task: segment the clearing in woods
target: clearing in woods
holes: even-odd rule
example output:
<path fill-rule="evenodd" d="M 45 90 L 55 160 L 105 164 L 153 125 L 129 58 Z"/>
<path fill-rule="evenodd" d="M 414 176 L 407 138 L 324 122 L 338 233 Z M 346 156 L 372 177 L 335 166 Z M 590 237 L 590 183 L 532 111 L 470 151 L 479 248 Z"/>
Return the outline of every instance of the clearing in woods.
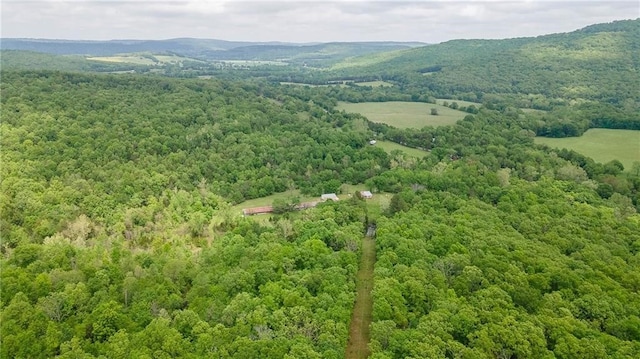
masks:
<path fill-rule="evenodd" d="M 581 137 L 557 138 L 535 137 L 535 143 L 542 144 L 557 148 L 567 148 L 583 154 L 592 158 L 597 162 L 605 163 L 615 159 L 619 160 L 624 166 L 626 171 L 631 170 L 634 161 L 640 161 L 640 131 L 634 130 L 604 129 L 589 129 Z"/>
<path fill-rule="evenodd" d="M 425 126 L 438 126 L 451 125 L 462 119 L 469 114 L 465 112 L 454 110 L 438 104 L 415 102 L 388 101 L 390 102 L 373 102 L 353 103 L 339 102 L 336 109 L 354 113 L 359 113 L 367 117 L 370 121 L 387 124 L 399 128 L 415 128 L 419 129 Z M 431 108 L 437 109 L 439 115 L 431 115 Z"/>
<path fill-rule="evenodd" d="M 373 299 L 372 295 L 373 281 L 373 275 L 375 260 L 375 243 L 373 235 L 371 226 L 363 240 L 361 261 L 356 280 L 357 294 L 349 329 L 349 337 L 346 349 L 345 359 L 363 359 L 368 357 L 370 353 L 368 346 L 370 339 L 370 325 L 372 321 L 372 317 Z"/>

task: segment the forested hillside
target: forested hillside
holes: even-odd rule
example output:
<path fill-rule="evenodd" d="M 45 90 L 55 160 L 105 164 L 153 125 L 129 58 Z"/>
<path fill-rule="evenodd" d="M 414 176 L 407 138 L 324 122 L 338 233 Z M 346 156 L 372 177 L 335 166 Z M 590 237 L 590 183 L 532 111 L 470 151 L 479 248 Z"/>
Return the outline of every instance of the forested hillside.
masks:
<path fill-rule="evenodd" d="M 291 64 L 318 67 L 327 67 L 351 57 L 381 53 L 397 50 L 407 49 L 426 44 L 417 42 L 351 42 L 305 43 L 258 42 L 248 42 L 228 41 L 212 39 L 197 39 L 189 38 L 162 40 L 120 40 L 102 41 L 58 40 L 36 39 L 15 39 L 7 38 L 0 41 L 0 50 L 4 52 L 34 52 L 53 55 L 108 56 L 139 53 L 154 54 L 174 54 L 186 57 L 195 58 L 205 61 L 237 60 L 256 61 L 274 61 Z M 42 64 L 38 69 L 55 69 Z M 9 65 L 16 65 L 13 61 Z"/>
<path fill-rule="evenodd" d="M 22 234 L 39 241 L 61 229 L 65 222 L 83 214 L 102 223 L 114 223 L 121 219 L 127 207 L 144 207 L 164 196 L 173 197 L 178 190 L 202 207 L 200 215 L 210 216 L 211 211 L 219 208 L 218 200 L 207 195 L 214 194 L 232 203 L 280 192 L 293 187 L 301 189 L 304 194 L 319 195 L 326 192 L 336 192 L 342 183 L 359 183 L 389 167 L 388 155 L 381 149 L 365 146 L 368 140 L 367 132 L 351 130 L 345 115 L 338 113 L 330 115 L 316 105 L 278 92 L 266 85 L 194 80 L 182 81 L 144 77 L 43 73 L 5 73 L 3 77 L 2 117 L 3 179 L 3 233 L 6 241 L 18 243 Z M 184 216 L 197 215 L 183 207 Z"/>
<path fill-rule="evenodd" d="M 13 50 L 2 50 L 0 54 L 0 68 L 7 70 L 52 70 L 65 71 L 88 72 L 140 71 L 144 70 L 148 70 L 148 66 L 141 66 L 133 64 L 119 63 L 110 63 L 90 61 L 81 56 L 75 55 L 66 56 L 49 54 L 31 51 Z"/>
<path fill-rule="evenodd" d="M 640 162 L 627 169 L 617 159 L 603 164 L 578 153 L 534 144 L 533 137 L 541 131 L 568 131 L 594 125 L 590 116 L 604 109 L 614 110 L 614 126 L 637 122 L 628 110 L 637 105 L 633 74 L 638 64 L 624 52 L 610 63 L 613 69 L 568 57 L 556 63 L 574 74 L 601 75 L 578 96 L 585 103 L 556 106 L 549 112 L 522 112 L 506 97 L 480 91 L 526 91 L 518 82 L 505 90 L 499 76 L 491 90 L 480 79 L 495 73 L 490 71 L 472 81 L 468 89 L 445 85 L 460 63 L 454 62 L 431 75 L 399 76 L 393 87 L 310 87 L 279 85 L 267 69 L 219 72 L 224 79 L 180 79 L 151 74 L 102 74 L 2 69 L 0 121 L 0 255 L 0 358 L 345 358 L 352 315 L 370 318 L 370 358 L 640 358 Z M 474 94 L 485 102 L 465 108 L 464 119 L 448 126 L 400 129 L 335 109 L 337 101 L 433 101 L 448 90 L 448 98 Z M 281 211 L 259 217 L 245 217 L 231 206 L 286 191 L 312 197 L 331 192 L 341 193 L 343 200 L 320 203 L 314 208 L 295 210 L 301 198 L 274 199 Z M 373 299 L 372 313 L 353 313 L 363 236 L 375 239 L 376 254 L 372 289 L 369 270 L 368 287 Z M 627 34 L 637 21 L 598 26 L 567 35 L 567 47 L 580 37 L 589 43 L 594 36 L 633 42 Z M 562 37 L 557 36 L 497 42 L 509 54 Z M 561 75 L 545 95 L 567 97 Z M 372 200 L 346 191 L 347 184 L 373 191 Z M 375 138 L 395 145 L 388 153 L 368 141 Z M 545 82 L 531 74 L 530 92 Z M 477 51 L 490 70 L 493 56 Z M 568 53 L 532 51 L 541 55 Z M 412 156 L 401 149 L 412 146 Z"/>
<path fill-rule="evenodd" d="M 640 51 L 640 19 L 594 25 L 574 32 L 541 36 L 534 38 L 519 38 L 503 40 L 455 40 L 435 45 L 400 51 L 388 55 L 384 54 L 351 59 L 335 66 L 338 77 L 377 74 L 386 79 L 392 79 L 445 95 L 459 94 L 471 101 L 482 101 L 483 94 L 491 93 L 531 95 L 532 107 L 541 106 L 536 101 L 552 100 L 556 98 L 595 100 L 624 106 L 637 111 L 640 105 L 640 59 L 637 55 Z"/>
<path fill-rule="evenodd" d="M 86 353 L 116 357 L 164 356 L 303 357 L 340 357 L 346 343 L 348 322 L 354 297 L 354 276 L 357 269 L 357 254 L 365 213 L 358 203 L 319 208 L 300 221 L 282 220 L 276 227 L 260 227 L 230 211 L 229 203 L 295 187 L 310 195 L 335 190 L 344 182 L 359 183 L 389 167 L 388 155 L 380 149 L 364 146 L 368 137 L 339 115 L 329 116 L 317 106 L 257 85 L 216 81 L 192 81 L 122 76 L 105 76 L 52 73 L 3 73 L 2 94 L 2 294 L 2 357 L 64 357 Z"/>

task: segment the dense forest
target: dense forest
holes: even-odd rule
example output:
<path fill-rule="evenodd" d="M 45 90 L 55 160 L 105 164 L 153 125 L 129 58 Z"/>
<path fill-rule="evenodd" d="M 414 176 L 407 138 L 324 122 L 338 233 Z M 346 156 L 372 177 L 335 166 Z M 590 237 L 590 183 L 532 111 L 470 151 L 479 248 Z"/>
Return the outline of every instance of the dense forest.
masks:
<path fill-rule="evenodd" d="M 377 74 L 384 79 L 388 78 L 445 95 L 456 93 L 464 95 L 470 101 L 481 99 L 484 94 L 493 93 L 533 95 L 528 97 L 532 108 L 544 107 L 544 103 L 537 103 L 536 96 L 541 95 L 548 100 L 559 99 L 586 99 L 615 104 L 626 99 L 633 99 L 625 105 L 638 110 L 639 95 L 637 81 L 640 59 L 636 55 L 640 47 L 640 19 L 594 25 L 569 33 L 546 35 L 533 38 L 520 38 L 501 40 L 454 40 L 436 45 L 395 52 L 393 56 L 386 54 L 367 56 L 337 66 L 347 76 Z"/>
<path fill-rule="evenodd" d="M 561 91 L 564 79 L 530 76 L 550 88 L 548 112 L 523 112 L 517 105 L 524 87 L 502 94 L 451 84 L 450 92 L 405 78 L 391 87 L 354 86 L 306 87 L 279 84 L 286 70 L 220 71 L 220 78 L 199 79 L 155 73 L 99 74 L 70 71 L 85 60 L 56 58 L 65 71 L 2 69 L 0 119 L 0 191 L 0 358 L 344 358 L 356 296 L 363 237 L 375 229 L 375 263 L 370 290 L 373 298 L 369 346 L 371 358 L 638 358 L 640 350 L 640 162 L 626 169 L 617 159 L 603 164 L 574 151 L 553 149 L 533 143 L 537 133 L 557 137 L 579 134 L 591 127 L 638 129 L 633 76 L 597 78 L 598 83 L 618 81 L 616 87 L 595 85 L 581 102 Z M 334 109 L 338 101 L 435 101 L 436 97 L 460 99 L 471 90 L 479 103 L 465 108 L 468 115 L 452 126 L 399 129 Z M 314 197 L 335 191 L 345 199 L 297 212 L 294 205 L 265 217 L 243 217 L 234 205 L 286 191 Z M 614 38 L 637 25 L 637 21 L 600 25 L 565 37 L 591 39 L 590 35 Z M 423 150 L 421 157 L 368 144 L 372 137 Z M 345 184 L 358 185 L 389 201 L 363 199 L 356 193 L 342 193 Z M 569 57 L 561 64 L 576 71 L 600 69 L 580 66 Z M 513 44 L 530 41 L 521 39 L 503 43 L 505 57 L 513 55 Z M 436 74 L 422 77 L 445 81 Z"/>

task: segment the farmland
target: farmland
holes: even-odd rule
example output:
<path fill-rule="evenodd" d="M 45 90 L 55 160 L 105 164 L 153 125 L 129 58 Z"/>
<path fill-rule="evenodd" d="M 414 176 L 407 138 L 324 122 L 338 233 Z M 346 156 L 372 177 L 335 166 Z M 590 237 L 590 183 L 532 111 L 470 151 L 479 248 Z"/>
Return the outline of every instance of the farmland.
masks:
<path fill-rule="evenodd" d="M 581 137 L 559 138 L 554 138 L 536 137 L 535 142 L 539 144 L 543 144 L 553 147 L 571 149 L 588 156 L 598 162 L 605 163 L 615 159 L 619 160 L 627 170 L 630 169 L 634 161 L 640 161 L 640 131 L 626 130 L 598 129 L 589 129 Z"/>
<path fill-rule="evenodd" d="M 360 86 L 382 87 L 389 87 L 394 86 L 393 84 L 385 81 L 369 81 L 365 82 L 361 82 L 355 83 L 355 85 Z"/>
<path fill-rule="evenodd" d="M 185 61 L 195 61 L 202 62 L 199 60 L 173 55 L 153 55 L 146 53 L 133 53 L 129 54 L 124 54 L 109 56 L 87 57 L 86 60 L 115 63 L 128 63 L 140 65 L 153 65 L 176 64 Z"/>
<path fill-rule="evenodd" d="M 481 103 L 466 101 L 462 100 L 444 99 L 437 99 L 436 102 L 437 104 L 442 105 L 446 102 L 449 104 L 451 104 L 454 102 L 458 104 L 459 106 L 463 106 L 467 107 L 473 105 L 477 107 L 479 107 L 483 105 Z"/>
<path fill-rule="evenodd" d="M 378 142 L 374 145 L 383 149 L 388 153 L 390 153 L 394 150 L 399 150 L 403 152 L 412 157 L 419 158 L 423 157 L 428 153 L 423 150 L 413 148 L 401 145 L 394 142 L 388 141 L 376 141 Z"/>
<path fill-rule="evenodd" d="M 350 103 L 340 102 L 337 108 L 347 112 L 360 113 L 373 122 L 385 123 L 400 128 L 421 128 L 425 126 L 442 126 L 451 125 L 465 117 L 467 113 L 449 108 L 438 104 L 411 102 L 390 101 L 392 102 L 374 102 Z M 430 115 L 431 108 L 436 108 L 439 115 Z"/>

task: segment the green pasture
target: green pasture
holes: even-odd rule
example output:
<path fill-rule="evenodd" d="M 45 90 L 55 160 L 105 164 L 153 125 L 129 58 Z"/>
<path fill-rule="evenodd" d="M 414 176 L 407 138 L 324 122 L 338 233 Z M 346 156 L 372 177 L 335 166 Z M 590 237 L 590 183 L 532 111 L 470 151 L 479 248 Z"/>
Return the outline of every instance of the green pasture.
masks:
<path fill-rule="evenodd" d="M 467 107 L 471 105 L 473 105 L 478 108 L 482 105 L 481 103 L 466 101 L 461 100 L 443 99 L 436 99 L 436 103 L 442 106 L 444 102 L 448 102 L 448 104 L 455 102 L 460 106 Z"/>
<path fill-rule="evenodd" d="M 279 61 L 257 60 L 222 60 L 218 62 L 221 62 L 227 64 L 234 65 L 249 66 L 247 67 L 254 66 L 262 66 L 266 65 L 281 66 L 287 66 L 288 64 L 284 62 Z"/>
<path fill-rule="evenodd" d="M 191 58 L 184 57 L 173 55 L 152 55 L 161 63 L 179 63 L 185 61 L 191 61 L 204 63 L 204 61 Z"/>
<path fill-rule="evenodd" d="M 118 63 L 128 63 L 142 65 L 154 65 L 157 63 L 150 58 L 137 55 L 119 55 L 115 56 L 90 57 L 85 58 L 91 61 L 96 61 Z"/>
<path fill-rule="evenodd" d="M 605 163 L 615 159 L 619 160 L 624 166 L 626 171 L 630 169 L 634 161 L 640 161 L 640 131 L 628 130 L 600 129 L 589 129 L 581 137 L 558 138 L 535 137 L 535 143 L 542 144 L 555 148 L 567 148 L 593 158 L 596 162 Z"/>
<path fill-rule="evenodd" d="M 459 120 L 463 119 L 468 113 L 456 110 L 437 104 L 414 102 L 408 102 L 392 101 L 390 102 L 373 102 L 353 103 L 339 102 L 337 108 L 346 112 L 359 113 L 365 116 L 370 120 L 374 122 L 383 123 L 399 128 L 421 128 L 425 126 L 442 126 L 455 124 Z M 439 115 L 431 115 L 431 108 L 436 108 Z"/>
<path fill-rule="evenodd" d="M 390 153 L 394 150 L 399 150 L 403 152 L 412 157 L 419 158 L 424 157 L 427 153 L 426 151 L 405 146 L 399 144 L 394 142 L 388 141 L 376 141 L 378 142 L 374 145 L 383 149 L 388 153 Z"/>
<path fill-rule="evenodd" d="M 320 85 L 303 83 L 289 82 L 280 82 L 280 85 L 289 85 L 298 86 L 317 87 L 327 87 L 331 86 L 346 87 L 346 85 L 342 83 L 330 84 L 322 84 Z"/>
<path fill-rule="evenodd" d="M 297 196 L 301 202 L 320 201 L 320 196 L 302 196 L 297 189 L 274 194 L 259 198 L 248 200 L 231 207 L 231 211 L 236 214 L 241 214 L 244 208 L 268 206 L 272 205 L 274 200 L 278 199 L 282 199 L 286 200 Z M 366 200 L 367 206 L 372 216 L 379 216 L 389 205 L 392 194 L 386 193 L 382 193 L 373 193 L 373 198 Z M 340 188 L 340 192 L 336 194 L 340 200 L 348 200 L 358 191 L 369 190 L 365 184 L 351 185 L 353 184 L 343 184 Z M 269 225 L 269 220 L 273 214 L 262 214 L 260 215 L 249 216 L 246 218 L 251 218 L 264 225 Z M 401 147 L 406 148 L 405 146 L 397 145 Z M 292 213 L 294 216 L 297 212 Z"/>
<path fill-rule="evenodd" d="M 385 81 L 370 81 L 366 82 L 361 82 L 355 83 L 355 85 L 360 86 L 382 87 L 390 87 L 394 86 L 393 84 Z"/>
<path fill-rule="evenodd" d="M 316 197 L 306 197 L 301 195 L 298 189 L 277 193 L 267 196 L 249 200 L 243 202 L 238 204 L 231 207 L 233 211 L 240 211 L 245 208 L 268 206 L 272 205 L 274 200 L 279 199 L 283 199 L 285 200 L 291 198 L 296 197 L 300 198 L 300 201 L 303 202 L 311 201 L 316 199 Z"/>
<path fill-rule="evenodd" d="M 179 63 L 185 61 L 194 61 L 201 62 L 203 61 L 175 55 L 158 55 L 139 53 L 132 53 L 130 54 L 124 54 L 109 56 L 87 57 L 86 60 L 119 63 L 128 63 L 142 65 L 150 65 L 173 64 Z"/>

